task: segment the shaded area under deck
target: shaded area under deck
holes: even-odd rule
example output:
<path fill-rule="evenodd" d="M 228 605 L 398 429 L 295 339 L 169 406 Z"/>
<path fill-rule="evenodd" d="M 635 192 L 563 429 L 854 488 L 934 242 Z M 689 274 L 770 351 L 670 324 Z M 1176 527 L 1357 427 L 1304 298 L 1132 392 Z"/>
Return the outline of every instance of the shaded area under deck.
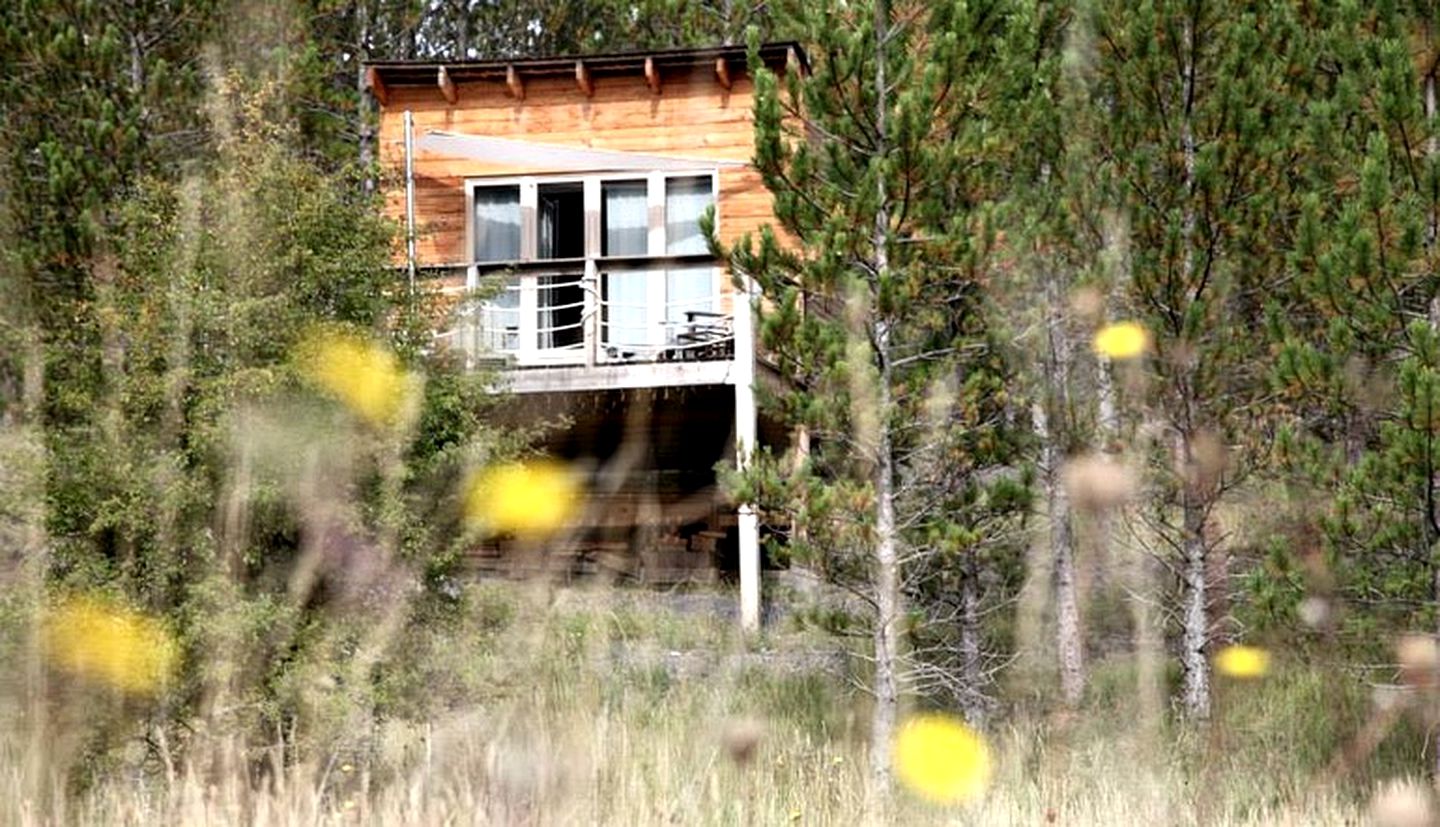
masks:
<path fill-rule="evenodd" d="M 733 579 L 738 570 L 739 545 L 736 509 L 717 484 L 715 465 L 735 463 L 735 409 L 733 385 L 710 385 L 515 395 L 501 413 L 509 421 L 531 425 L 547 420 L 556 426 L 539 442 L 545 451 L 587 472 L 585 505 L 572 534 L 539 550 L 501 539 L 476 549 L 473 559 L 477 571 L 502 576 L 549 576 L 562 579 L 583 578 L 668 585 Z M 759 423 L 759 443 L 781 452 L 789 445 L 786 430 L 762 416 Z"/>

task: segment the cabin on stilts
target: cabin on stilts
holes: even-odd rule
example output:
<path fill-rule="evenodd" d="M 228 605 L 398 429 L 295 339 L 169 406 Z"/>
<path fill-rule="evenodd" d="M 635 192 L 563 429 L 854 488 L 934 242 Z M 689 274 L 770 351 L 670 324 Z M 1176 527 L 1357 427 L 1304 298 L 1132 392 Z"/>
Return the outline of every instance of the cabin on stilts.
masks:
<path fill-rule="evenodd" d="M 759 522 L 752 509 L 729 502 L 716 483 L 716 464 L 742 462 L 759 443 L 785 449 L 788 434 L 756 412 L 755 383 L 778 381 L 757 345 L 747 295 L 710 251 L 700 218 L 713 209 L 716 236 L 727 245 L 773 221 L 771 197 L 753 166 L 753 89 L 743 46 L 503 61 L 370 63 L 365 76 L 379 110 L 379 143 L 388 214 L 405 223 L 407 276 L 419 287 L 453 297 L 452 312 L 436 338 L 477 366 L 498 367 L 517 421 L 564 418 L 568 426 L 549 433 L 546 450 L 589 469 L 589 504 L 566 549 L 552 549 L 542 562 L 551 573 L 614 575 L 660 584 L 721 579 L 738 581 L 741 624 L 759 626 L 762 559 Z M 806 72 L 805 53 L 793 42 L 762 45 L 759 58 L 774 72 Z M 513 575 L 523 565 L 501 540 L 476 550 L 476 564 Z"/>

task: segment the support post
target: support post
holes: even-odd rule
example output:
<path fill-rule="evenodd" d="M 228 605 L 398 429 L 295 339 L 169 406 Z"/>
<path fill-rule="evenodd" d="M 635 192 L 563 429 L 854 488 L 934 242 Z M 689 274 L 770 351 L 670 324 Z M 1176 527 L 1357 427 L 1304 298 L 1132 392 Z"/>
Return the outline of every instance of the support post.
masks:
<path fill-rule="evenodd" d="M 413 119 L 412 112 L 406 109 L 403 116 L 405 185 L 406 235 L 407 267 L 410 292 L 414 293 L 417 267 L 416 260 L 415 197 L 413 167 L 414 148 L 413 143 Z"/>
<path fill-rule="evenodd" d="M 742 471 L 748 467 L 756 444 L 757 418 L 754 387 L 755 377 L 755 340 L 751 302 L 754 287 L 746 276 L 743 291 L 733 296 L 734 355 L 736 457 L 738 466 Z M 758 516 L 752 503 L 741 503 L 738 508 L 739 560 L 741 602 L 740 611 L 742 629 L 748 632 L 758 631 L 760 624 L 760 557 Z"/>

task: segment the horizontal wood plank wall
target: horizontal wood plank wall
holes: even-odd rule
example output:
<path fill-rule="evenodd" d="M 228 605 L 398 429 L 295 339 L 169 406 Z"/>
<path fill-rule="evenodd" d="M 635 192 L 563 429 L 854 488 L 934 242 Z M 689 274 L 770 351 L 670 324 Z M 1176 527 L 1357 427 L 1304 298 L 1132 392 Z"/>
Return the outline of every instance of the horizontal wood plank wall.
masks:
<path fill-rule="evenodd" d="M 403 112 L 409 108 L 413 115 L 416 140 L 433 129 L 601 149 L 677 155 L 710 160 L 748 161 L 753 153 L 753 87 L 748 75 L 732 76 L 732 87 L 727 91 L 710 71 L 697 71 L 688 76 L 665 74 L 660 94 L 653 94 L 643 75 L 593 78 L 593 97 L 587 97 L 572 78 L 526 79 L 524 100 L 511 98 L 503 81 L 457 84 L 457 104 L 449 105 L 440 88 L 392 88 L 380 122 L 380 155 L 388 173 L 384 183 L 387 213 L 404 221 L 403 148 Z M 494 175 L 547 174 L 554 170 L 493 166 L 476 160 L 418 151 L 414 160 L 418 261 L 423 266 L 466 261 L 464 179 Z M 717 210 L 721 240 L 729 244 L 773 221 L 772 200 L 758 173 L 748 166 L 721 169 Z"/>

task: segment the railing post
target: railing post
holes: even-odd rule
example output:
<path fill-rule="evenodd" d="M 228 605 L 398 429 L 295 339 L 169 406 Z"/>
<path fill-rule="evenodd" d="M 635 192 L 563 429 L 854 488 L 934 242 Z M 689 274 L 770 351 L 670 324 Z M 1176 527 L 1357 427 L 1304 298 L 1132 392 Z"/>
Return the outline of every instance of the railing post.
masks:
<path fill-rule="evenodd" d="M 538 277 L 527 274 L 518 277 L 518 305 L 519 311 L 517 353 L 518 361 L 523 364 L 533 364 L 536 358 L 536 351 L 538 347 L 538 324 L 539 306 L 537 290 Z"/>
<path fill-rule="evenodd" d="M 598 270 L 595 258 L 587 258 L 582 285 L 584 300 L 582 329 L 584 340 L 585 363 L 587 367 L 594 367 L 597 363 L 600 334 L 600 300 Z"/>

